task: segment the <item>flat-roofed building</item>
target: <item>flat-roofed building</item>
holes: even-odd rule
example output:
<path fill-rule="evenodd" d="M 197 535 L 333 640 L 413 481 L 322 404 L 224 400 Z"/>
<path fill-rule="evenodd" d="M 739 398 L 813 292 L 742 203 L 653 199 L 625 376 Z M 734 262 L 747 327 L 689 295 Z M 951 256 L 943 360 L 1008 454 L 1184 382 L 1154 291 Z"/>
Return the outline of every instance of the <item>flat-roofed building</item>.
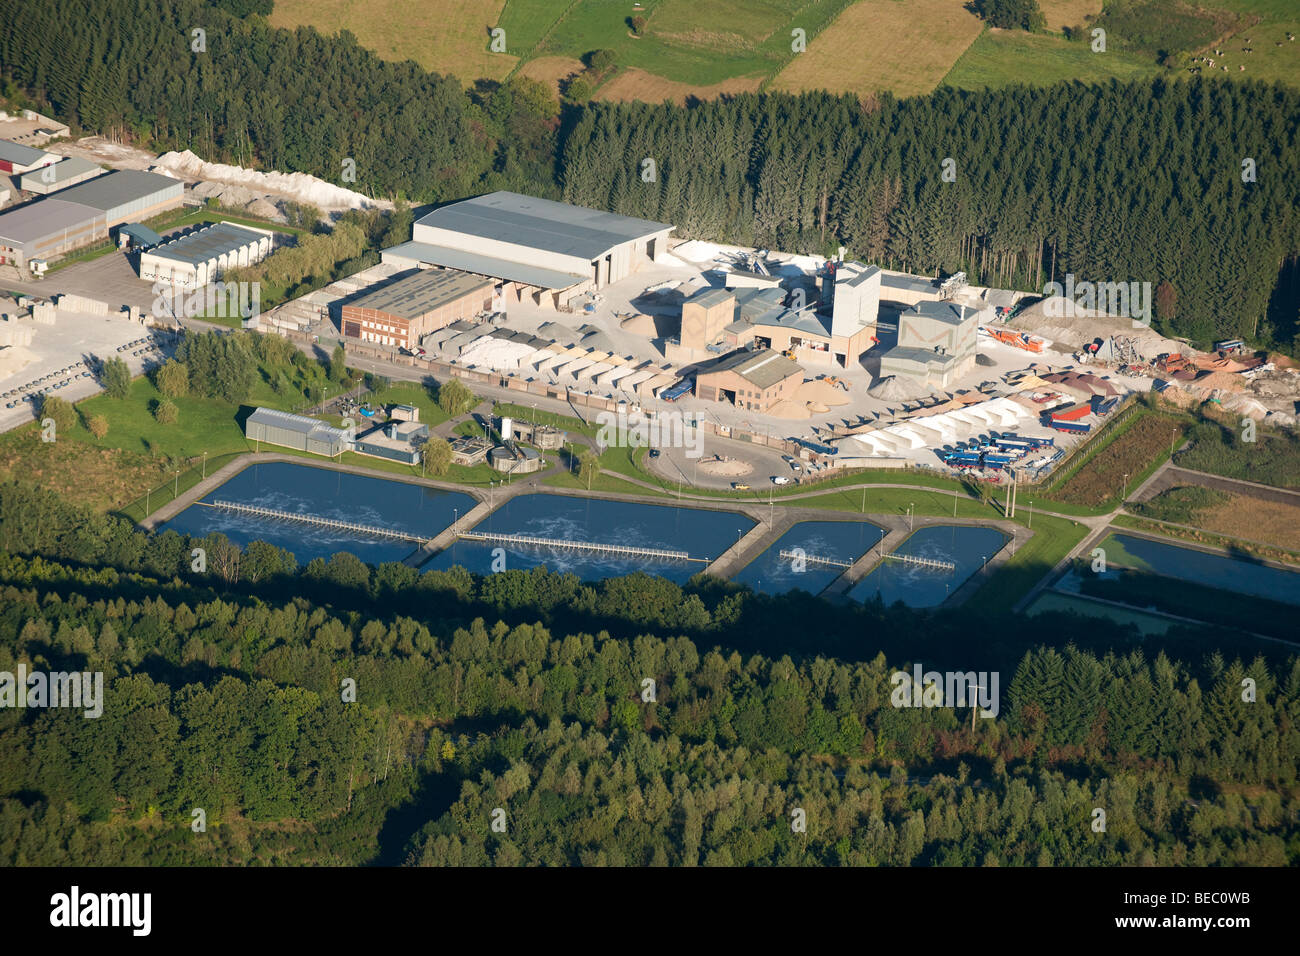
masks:
<path fill-rule="evenodd" d="M 710 369 L 696 373 L 696 396 L 705 400 L 730 402 L 739 408 L 763 412 L 779 401 L 790 398 L 803 381 L 803 369 L 798 363 L 774 351 L 764 350 L 754 352 L 742 351 L 726 357 Z"/>
<path fill-rule="evenodd" d="M 229 269 L 257 263 L 271 253 L 274 243 L 274 235 L 271 231 L 224 222 L 203 225 L 188 232 L 166 238 L 140 254 L 140 277 L 147 281 L 160 281 L 178 288 L 198 289 L 218 279 Z"/>
<path fill-rule="evenodd" d="M 20 186 L 23 190 L 42 195 L 46 195 L 81 183 L 103 174 L 104 168 L 80 157 L 66 157 L 57 162 L 24 174 L 20 178 Z"/>
<path fill-rule="evenodd" d="M 116 170 L 64 190 L 59 195 L 60 199 L 85 205 L 98 210 L 104 215 L 108 228 L 127 221 L 143 221 L 180 206 L 183 196 L 183 184 L 179 181 L 160 174 L 135 170 Z"/>
<path fill-rule="evenodd" d="M 401 264 L 432 265 L 469 272 L 494 279 L 497 299 L 505 306 L 529 298 L 541 306 L 562 307 L 579 295 L 621 280 L 664 251 L 673 226 L 514 193 L 502 191 L 447 205 L 429 213 L 414 223 L 412 241 L 383 251 L 384 261 Z"/>
<path fill-rule="evenodd" d="M 882 272 L 881 277 L 880 298 L 887 301 L 911 306 L 924 301 L 938 301 L 940 296 L 939 285 L 935 279 L 906 274 Z"/>
<path fill-rule="evenodd" d="M 245 420 L 245 436 L 250 440 L 278 445 L 329 457 L 335 457 L 344 451 L 351 450 L 352 440 L 349 431 L 331 426 L 319 420 L 278 410 L 259 407 Z"/>
<path fill-rule="evenodd" d="M 376 426 L 361 434 L 356 439 L 352 449 L 358 453 L 387 459 L 410 465 L 419 464 L 421 456 L 420 444 L 430 436 L 427 425 L 411 421 L 393 420 Z"/>
<path fill-rule="evenodd" d="M 492 282 L 482 277 L 444 269 L 422 269 L 360 296 L 342 306 L 342 330 L 344 335 L 367 342 L 413 349 L 424 336 L 491 308 Z"/>
<path fill-rule="evenodd" d="M 67 253 L 97 240 L 107 238 L 108 230 L 104 214 L 96 209 L 60 198 L 48 198 L 16 207 L 0 215 L 0 263 L 26 268 L 33 259 L 47 259 Z"/>

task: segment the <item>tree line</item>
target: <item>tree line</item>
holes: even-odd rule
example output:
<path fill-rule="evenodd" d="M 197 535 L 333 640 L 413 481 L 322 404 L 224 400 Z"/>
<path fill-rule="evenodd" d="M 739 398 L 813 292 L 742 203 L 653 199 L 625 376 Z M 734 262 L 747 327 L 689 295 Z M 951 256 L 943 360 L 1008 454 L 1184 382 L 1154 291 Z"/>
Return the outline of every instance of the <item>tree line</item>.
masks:
<path fill-rule="evenodd" d="M 1006 684 L 1001 714 L 971 725 L 965 709 L 896 707 L 891 674 L 908 659 L 839 660 L 812 654 L 776 656 L 705 645 L 642 621 L 614 631 L 554 633 L 542 623 L 451 623 L 438 615 L 437 571 L 423 577 L 423 617 L 377 614 L 339 586 L 329 607 L 304 597 L 220 596 L 147 575 L 8 552 L 0 558 L 0 669 L 103 670 L 107 689 L 103 718 L 88 720 L 68 709 L 0 710 L 0 854 L 10 863 L 76 859 L 69 821 L 101 828 L 118 816 L 161 830 L 180 859 L 237 859 L 251 849 L 224 830 L 280 824 L 292 820 L 314 833 L 301 857 L 366 862 L 385 814 L 415 797 L 430 809 L 387 853 L 412 863 L 807 863 L 811 864 L 1284 863 L 1297 851 L 1292 790 L 1300 751 L 1300 662 L 1229 661 L 1213 653 L 1198 665 L 1135 650 L 1122 654 L 1038 647 L 1022 653 Z M 193 808 L 204 809 L 215 835 L 185 843 Z M 1110 838 L 1101 841 L 1089 825 L 1095 806 L 1107 808 Z M 128 858 L 158 858 L 119 835 L 109 842 Z M 497 807 L 507 814 L 504 836 L 489 826 Z M 1240 694 L 1247 676 L 1258 688 L 1254 703 Z M 652 589 L 652 580 L 622 580 L 623 587 Z M 804 811 L 807 829 L 791 828 L 795 809 Z"/>

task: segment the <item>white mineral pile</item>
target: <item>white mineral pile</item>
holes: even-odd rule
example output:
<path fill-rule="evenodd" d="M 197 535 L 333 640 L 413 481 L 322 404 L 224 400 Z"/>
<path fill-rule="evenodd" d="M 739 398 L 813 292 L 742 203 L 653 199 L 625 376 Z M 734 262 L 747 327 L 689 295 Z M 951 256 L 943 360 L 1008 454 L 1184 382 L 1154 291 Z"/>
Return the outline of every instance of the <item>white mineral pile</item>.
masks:
<path fill-rule="evenodd" d="M 206 162 L 188 150 L 180 152 L 169 152 L 157 157 L 156 164 L 183 178 L 246 188 L 251 193 L 274 193 L 299 202 L 312 204 L 322 209 L 371 208 L 391 208 L 391 203 L 375 200 L 360 193 L 341 187 L 305 173 L 262 172 L 231 165 Z"/>

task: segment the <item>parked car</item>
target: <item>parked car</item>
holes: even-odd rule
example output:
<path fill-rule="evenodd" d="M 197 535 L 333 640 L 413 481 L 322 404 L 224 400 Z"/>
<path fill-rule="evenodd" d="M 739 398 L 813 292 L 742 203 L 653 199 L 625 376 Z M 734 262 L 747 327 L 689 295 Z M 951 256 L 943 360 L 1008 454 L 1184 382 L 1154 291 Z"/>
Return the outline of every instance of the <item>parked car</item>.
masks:
<path fill-rule="evenodd" d="M 740 482 L 733 482 L 730 487 L 734 490 L 750 490 L 750 486 L 746 483 Z"/>
<path fill-rule="evenodd" d="M 771 476 L 771 480 L 774 485 L 786 485 L 791 483 L 791 479 L 787 476 Z"/>
<path fill-rule="evenodd" d="M 652 447 L 649 451 L 649 457 L 654 460 L 660 456 L 660 450 Z"/>

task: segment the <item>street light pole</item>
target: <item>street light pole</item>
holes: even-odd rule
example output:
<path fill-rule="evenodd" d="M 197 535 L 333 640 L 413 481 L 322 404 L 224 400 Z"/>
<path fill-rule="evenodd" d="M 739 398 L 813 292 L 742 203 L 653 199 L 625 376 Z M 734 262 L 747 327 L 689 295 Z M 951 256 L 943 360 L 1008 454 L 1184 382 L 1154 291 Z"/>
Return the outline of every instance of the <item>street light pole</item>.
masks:
<path fill-rule="evenodd" d="M 208 454 L 205 450 L 203 453 L 202 476 L 205 481 L 206 478 L 206 458 Z"/>
<path fill-rule="evenodd" d="M 909 503 L 908 513 L 909 517 L 909 533 L 913 530 L 914 522 L 914 503 Z"/>

